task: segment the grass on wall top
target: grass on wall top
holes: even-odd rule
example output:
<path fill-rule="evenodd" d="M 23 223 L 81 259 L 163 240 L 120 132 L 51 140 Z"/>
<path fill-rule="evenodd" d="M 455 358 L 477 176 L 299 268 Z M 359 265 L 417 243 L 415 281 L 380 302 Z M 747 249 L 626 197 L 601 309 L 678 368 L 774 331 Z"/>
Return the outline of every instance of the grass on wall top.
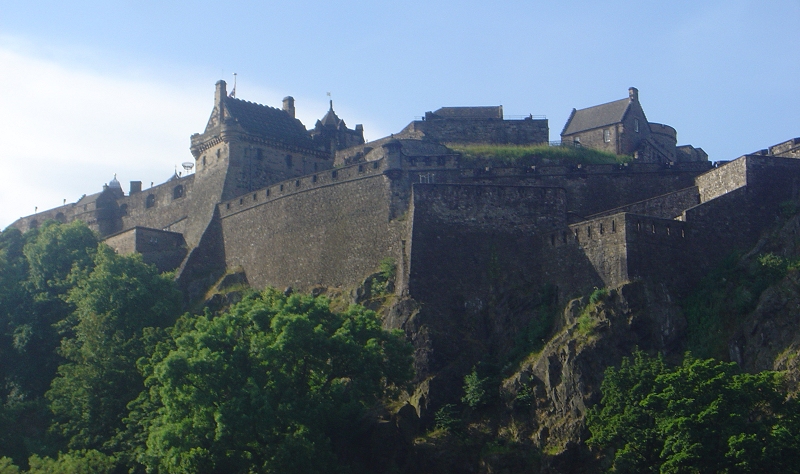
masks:
<path fill-rule="evenodd" d="M 462 154 L 463 158 L 469 161 L 492 160 L 500 161 L 510 164 L 521 164 L 530 161 L 536 161 L 549 164 L 617 164 L 630 162 L 634 159 L 630 156 L 624 156 L 583 147 L 565 146 L 551 146 L 547 144 L 521 145 L 504 144 L 500 145 L 486 144 L 468 144 L 448 143 L 447 147 Z"/>

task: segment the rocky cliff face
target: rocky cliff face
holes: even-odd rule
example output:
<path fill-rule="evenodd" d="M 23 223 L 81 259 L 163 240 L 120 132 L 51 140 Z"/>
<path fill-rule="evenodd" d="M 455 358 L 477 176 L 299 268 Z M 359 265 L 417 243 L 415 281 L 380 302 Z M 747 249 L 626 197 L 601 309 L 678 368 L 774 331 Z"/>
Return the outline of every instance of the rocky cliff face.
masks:
<path fill-rule="evenodd" d="M 687 335 L 696 328 L 690 327 L 682 305 L 684 295 L 676 295 L 659 283 L 637 281 L 570 301 L 554 323 L 545 343 L 521 358 L 503 357 L 513 353 L 513 346 L 524 326 L 515 321 L 513 305 L 496 312 L 494 322 L 463 326 L 450 334 L 425 332 L 426 326 L 409 317 L 406 329 L 419 347 L 434 347 L 426 339 L 450 337 L 470 343 L 462 344 L 457 363 L 418 382 L 401 414 L 385 418 L 396 434 L 403 448 L 391 447 L 393 465 L 402 472 L 478 472 L 483 473 L 516 472 L 597 472 L 597 461 L 584 443 L 589 434 L 584 422 L 587 409 L 599 401 L 603 373 L 637 348 L 651 354 L 660 353 L 677 363 L 690 346 Z M 729 359 L 740 364 L 745 371 L 784 370 L 793 392 L 800 390 L 800 271 L 790 266 L 786 274 L 759 294 L 753 294 L 752 310 L 731 317 L 720 334 L 722 347 L 727 344 Z M 744 269 L 766 254 L 777 256 L 784 262 L 796 262 L 800 256 L 800 215 L 781 222 L 774 231 L 765 235 L 756 247 L 737 262 Z M 509 363 L 496 369 L 495 387 L 486 404 L 472 407 L 460 398 L 465 392 L 464 377 L 469 371 L 469 365 L 486 358 L 487 351 L 494 351 L 496 359 Z M 419 314 L 419 307 L 406 300 L 386 314 L 396 322 L 404 319 L 404 310 Z M 450 411 L 452 425 L 446 430 L 436 423 L 444 407 Z M 528 322 L 535 321 L 541 314 L 533 310 L 522 316 Z"/>
<path fill-rule="evenodd" d="M 585 423 L 586 411 L 600 400 L 600 387 L 606 368 L 617 365 L 636 348 L 678 362 L 689 347 L 689 333 L 697 330 L 686 316 L 683 295 L 677 295 L 660 283 L 636 281 L 569 301 L 561 310 L 544 289 L 528 285 L 496 290 L 495 297 L 480 307 L 462 304 L 458 319 L 431 311 L 419 302 L 393 294 L 393 281 L 376 272 L 350 293 L 321 288 L 314 293 L 328 293 L 336 304 L 361 303 L 383 314 L 386 327 L 403 327 L 416 348 L 415 363 L 425 376 L 418 377 L 410 391 L 392 407 L 378 408 L 364 424 L 362 462 L 372 472 L 444 473 L 451 472 L 500 473 L 556 473 L 597 472 L 597 460 L 584 444 L 589 435 Z M 719 336 L 729 358 L 747 371 L 784 370 L 793 393 L 800 389 L 800 271 L 790 267 L 760 294 L 753 294 L 747 313 L 732 315 Z M 797 262 L 800 257 L 800 214 L 782 222 L 734 265 L 744 273 L 766 253 L 783 262 Z M 465 375 L 475 370 L 486 393 L 479 401 L 465 399 Z M 719 291 L 727 291 L 722 277 Z"/>
<path fill-rule="evenodd" d="M 611 290 L 595 292 L 592 296 L 571 301 L 564 312 L 561 331 L 552 338 L 541 352 L 528 358 L 513 375 L 504 381 L 501 389 L 514 399 L 525 393 L 532 393 L 532 402 L 526 411 L 524 420 L 528 428 L 528 436 L 532 444 L 550 456 L 546 465 L 565 472 L 577 472 L 586 470 L 585 462 L 588 455 L 581 445 L 587 436 L 584 421 L 587 408 L 600 400 L 599 386 L 607 366 L 618 365 L 622 357 L 630 354 L 633 349 L 673 354 L 680 349 L 681 336 L 687 324 L 680 309 L 665 289 L 635 282 Z"/>

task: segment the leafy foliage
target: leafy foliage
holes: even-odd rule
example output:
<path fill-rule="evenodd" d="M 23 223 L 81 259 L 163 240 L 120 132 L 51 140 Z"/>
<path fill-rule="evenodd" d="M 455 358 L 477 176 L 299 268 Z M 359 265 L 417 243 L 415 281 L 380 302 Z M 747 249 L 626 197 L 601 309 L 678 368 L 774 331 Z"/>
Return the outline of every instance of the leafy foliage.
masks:
<path fill-rule="evenodd" d="M 93 256 L 97 246 L 97 238 L 84 224 L 62 225 L 48 221 L 38 230 L 24 234 L 11 227 L 0 233 L 0 370 L 2 381 L 0 385 L 0 455 L 12 456 L 18 462 L 24 463 L 32 452 L 52 452 L 55 441 L 45 434 L 50 421 L 50 414 L 45 402 L 42 398 L 63 359 L 56 352 L 60 337 L 56 325 L 68 319 L 74 308 L 66 299 L 67 293 L 93 265 Z"/>
<path fill-rule="evenodd" d="M 592 447 L 606 453 L 610 459 L 609 472 L 662 472 L 667 473 L 690 472 L 797 472 L 800 468 L 800 407 L 795 399 L 785 399 L 779 374 L 772 372 L 763 372 L 755 375 L 739 373 L 736 364 L 694 358 L 688 355 L 680 366 L 670 369 L 661 357 L 651 358 L 638 351 L 633 357 L 624 359 L 619 369 L 608 368 L 601 389 L 603 398 L 600 404 L 589 411 L 587 421 L 591 436 L 587 443 Z"/>
<path fill-rule="evenodd" d="M 29 462 L 31 467 L 27 472 L 30 474 L 49 474 L 53 473 L 66 474 L 83 474 L 87 473 L 96 474 L 112 474 L 117 468 L 117 460 L 113 456 L 109 456 L 95 450 L 82 450 L 80 451 L 71 451 L 67 453 L 60 453 L 56 459 L 46 457 L 42 458 L 36 455 L 32 456 Z"/>
<path fill-rule="evenodd" d="M 473 367 L 471 372 L 464 377 L 464 384 L 463 388 L 465 393 L 461 400 L 472 408 L 477 408 L 485 405 L 492 401 L 492 391 L 493 385 L 490 377 L 479 377 L 476 367 Z"/>
<path fill-rule="evenodd" d="M 73 331 L 74 337 L 64 338 L 59 352 L 69 361 L 60 366 L 47 397 L 56 416 L 55 429 L 68 440 L 72 448 L 100 448 L 123 426 L 121 420 L 125 416 L 127 403 L 136 398 L 143 386 L 143 379 L 136 369 L 136 360 L 146 355 L 143 334 L 144 328 L 171 326 L 180 308 L 181 298 L 171 277 L 159 274 L 155 267 L 144 264 L 138 255 L 120 256 L 104 245 L 97 250 L 93 271 L 78 283 L 69 293 L 67 300 L 75 306 Z"/>
<path fill-rule="evenodd" d="M 383 331 L 375 314 L 355 305 L 343 313 L 331 312 L 327 299 L 295 294 L 288 296 L 271 289 L 241 302 L 218 318 L 200 317 L 191 322 L 184 320 L 185 331 L 173 331 L 171 339 L 160 344 L 149 361 L 143 362 L 142 368 L 147 375 L 147 389 L 133 405 L 129 424 L 143 426 L 146 432 L 145 445 L 138 458 L 150 468 L 166 472 L 331 472 L 335 449 L 356 432 L 355 423 L 364 410 L 393 388 L 405 383 L 410 377 L 410 347 L 398 334 Z"/>
<path fill-rule="evenodd" d="M 435 428 L 451 432 L 457 431 L 460 426 L 461 422 L 456 404 L 445 404 L 434 413 Z"/>

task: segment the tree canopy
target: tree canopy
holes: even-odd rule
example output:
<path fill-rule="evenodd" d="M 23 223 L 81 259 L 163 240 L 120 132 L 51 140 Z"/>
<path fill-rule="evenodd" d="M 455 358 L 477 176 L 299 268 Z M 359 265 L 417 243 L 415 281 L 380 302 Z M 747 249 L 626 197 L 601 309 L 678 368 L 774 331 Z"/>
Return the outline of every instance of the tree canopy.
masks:
<path fill-rule="evenodd" d="M 588 413 L 587 423 L 591 434 L 587 444 L 607 455 L 610 466 L 608 471 L 619 473 L 649 472 L 670 473 L 695 472 L 800 472 L 800 407 L 795 399 L 787 398 L 778 373 L 766 372 L 755 374 L 740 373 L 736 364 L 697 359 L 687 355 L 681 365 L 671 368 L 659 357 L 651 358 L 638 351 L 630 358 L 624 359 L 619 369 L 608 368 L 601 387 L 602 402 Z"/>
<path fill-rule="evenodd" d="M 169 472 L 329 472 L 335 467 L 335 448 L 353 435 L 359 416 L 389 390 L 407 382 L 411 375 L 410 349 L 400 334 L 383 331 L 375 313 L 357 305 L 342 313 L 331 312 L 328 300 L 304 295 L 286 296 L 272 289 L 246 299 L 221 316 L 213 318 L 207 316 L 184 322 L 185 330 L 175 330 L 170 339 L 159 345 L 151 359 L 143 364 L 148 390 L 136 401 L 129 423 L 145 426 L 146 444 L 140 458 L 149 468 Z"/>

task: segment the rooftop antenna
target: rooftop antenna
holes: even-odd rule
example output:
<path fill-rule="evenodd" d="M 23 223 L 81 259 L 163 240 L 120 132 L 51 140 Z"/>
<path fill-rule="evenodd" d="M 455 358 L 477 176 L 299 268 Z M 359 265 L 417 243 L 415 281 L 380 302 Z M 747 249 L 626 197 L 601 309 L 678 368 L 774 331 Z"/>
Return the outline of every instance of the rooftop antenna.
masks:
<path fill-rule="evenodd" d="M 331 92 L 327 92 L 327 97 L 329 98 L 330 110 L 332 110 L 332 99 Z"/>
<path fill-rule="evenodd" d="M 236 87 L 237 77 L 237 73 L 233 73 L 234 79 L 234 85 L 232 90 L 230 94 L 229 93 L 229 97 L 234 98 L 236 97 Z"/>

